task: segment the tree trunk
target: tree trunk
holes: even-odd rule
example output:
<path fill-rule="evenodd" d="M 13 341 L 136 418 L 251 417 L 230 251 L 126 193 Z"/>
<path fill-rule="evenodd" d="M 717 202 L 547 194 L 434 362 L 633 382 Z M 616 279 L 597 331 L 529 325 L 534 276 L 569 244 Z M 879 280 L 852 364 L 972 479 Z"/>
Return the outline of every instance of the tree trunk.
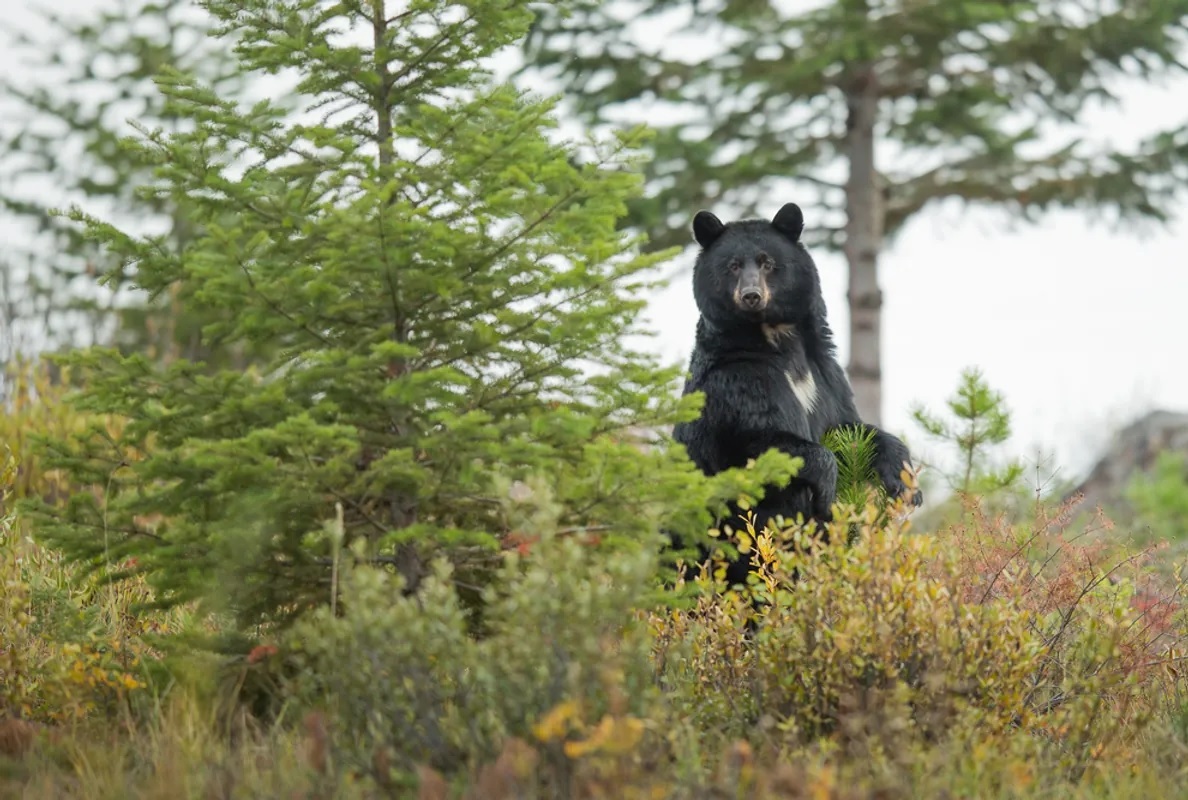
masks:
<path fill-rule="evenodd" d="M 848 264 L 848 299 L 850 314 L 850 353 L 848 375 L 854 391 L 857 409 L 864 422 L 881 425 L 881 324 L 882 296 L 878 284 L 877 265 L 883 237 L 883 208 L 878 174 L 875 165 L 875 126 L 878 108 L 878 87 L 873 68 L 866 67 L 859 70 L 847 91 L 848 116 L 844 150 L 849 166 L 849 176 L 845 185 L 847 217 L 844 251 Z"/>

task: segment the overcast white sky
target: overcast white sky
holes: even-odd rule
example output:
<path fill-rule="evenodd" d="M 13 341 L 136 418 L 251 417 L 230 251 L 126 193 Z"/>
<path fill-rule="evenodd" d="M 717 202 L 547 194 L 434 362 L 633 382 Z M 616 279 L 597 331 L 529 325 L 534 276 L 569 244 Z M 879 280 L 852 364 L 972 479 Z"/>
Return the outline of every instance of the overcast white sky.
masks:
<path fill-rule="evenodd" d="M 1006 230 L 1000 214 L 949 208 L 929 211 L 912 223 L 882 260 L 881 279 L 885 297 L 884 330 L 885 424 L 904 434 L 927 456 L 931 450 L 909 419 L 909 407 L 917 401 L 939 409 L 966 365 L 981 366 L 992 385 L 1005 394 L 1015 421 L 1014 451 L 1025 456 L 1042 447 L 1066 472 L 1083 473 L 1116 426 L 1153 407 L 1188 411 L 1188 374 L 1183 353 L 1188 342 L 1188 229 L 1182 221 L 1145 238 L 1096 227 L 1074 214 L 1052 214 L 1040 226 Z M 1188 79 L 1164 87 L 1126 86 L 1123 110 L 1090 114 L 1084 128 L 1096 138 L 1128 143 L 1149 131 L 1188 121 Z M 656 345 L 666 357 L 683 361 L 688 357 L 696 315 L 687 274 L 654 301 L 651 316 L 660 332 Z M 848 349 L 844 264 L 839 255 L 815 254 L 844 363 Z M 34 20 L 29 8 L 48 7 L 50 0 L 11 2 L 0 25 L 21 27 Z M 59 13 L 83 12 L 113 0 L 52 0 Z M 0 47 L 0 71 L 15 81 L 29 68 Z M 789 198 L 775 198 L 765 213 L 773 213 Z M 805 207 L 808 226 L 814 225 L 813 208 Z"/>

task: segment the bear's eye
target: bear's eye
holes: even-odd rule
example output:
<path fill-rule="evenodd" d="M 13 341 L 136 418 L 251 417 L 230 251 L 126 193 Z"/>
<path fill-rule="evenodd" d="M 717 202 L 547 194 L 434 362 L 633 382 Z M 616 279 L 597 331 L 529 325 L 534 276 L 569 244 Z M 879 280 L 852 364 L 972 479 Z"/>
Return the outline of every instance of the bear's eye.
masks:
<path fill-rule="evenodd" d="M 740 271 L 742 266 L 740 261 L 736 259 L 731 260 L 728 267 L 731 272 L 736 274 Z"/>
<path fill-rule="evenodd" d="M 760 267 L 763 272 L 771 272 L 774 270 L 775 266 L 773 262 L 768 260 L 760 262 Z"/>

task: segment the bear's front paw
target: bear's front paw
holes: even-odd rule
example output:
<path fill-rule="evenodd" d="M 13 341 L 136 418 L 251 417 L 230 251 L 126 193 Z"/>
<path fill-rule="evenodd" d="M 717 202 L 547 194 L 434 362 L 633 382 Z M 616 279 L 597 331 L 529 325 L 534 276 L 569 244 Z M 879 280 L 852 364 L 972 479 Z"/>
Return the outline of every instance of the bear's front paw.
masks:
<path fill-rule="evenodd" d="M 799 476 L 811 489 L 812 496 L 811 501 L 812 514 L 816 519 L 827 521 L 832 519 L 832 506 L 836 499 L 836 487 L 838 472 L 836 458 L 830 450 L 822 446 L 805 455 L 805 465 Z"/>
<path fill-rule="evenodd" d="M 813 519 L 828 522 L 827 518 L 821 518 L 817 512 L 817 506 L 815 502 L 816 492 L 812 485 L 805 481 L 793 478 L 789 486 L 781 492 L 781 513 L 784 517 L 785 527 L 798 521 L 806 522 Z"/>
<path fill-rule="evenodd" d="M 893 463 L 889 459 L 876 463 L 876 469 L 887 493 L 890 498 L 895 499 L 905 497 L 910 504 L 919 507 L 922 503 L 922 492 L 918 489 L 910 489 L 900 476 L 904 469 L 910 469 L 910 464 L 906 462 Z"/>
<path fill-rule="evenodd" d="M 782 518 L 782 524 L 776 526 L 781 529 L 797 524 L 815 521 L 822 524 L 832 521 L 832 513 L 831 504 L 823 506 L 818 500 L 818 493 L 807 481 L 793 477 L 788 486 L 772 493 L 768 500 L 771 509 L 770 519 Z"/>

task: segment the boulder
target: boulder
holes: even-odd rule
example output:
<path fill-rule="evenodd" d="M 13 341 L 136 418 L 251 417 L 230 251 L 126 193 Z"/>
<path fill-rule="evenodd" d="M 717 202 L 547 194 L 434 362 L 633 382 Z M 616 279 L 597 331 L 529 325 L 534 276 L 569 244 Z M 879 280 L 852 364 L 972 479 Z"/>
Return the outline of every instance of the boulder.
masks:
<path fill-rule="evenodd" d="M 1123 513 L 1128 511 L 1124 493 L 1135 475 L 1149 471 L 1154 465 L 1160 453 L 1171 450 L 1188 455 L 1188 413 L 1161 410 L 1151 412 L 1128 425 L 1115 434 L 1113 441 L 1086 478 L 1077 487 L 1065 494 L 1065 500 L 1083 492 L 1084 498 L 1081 508 L 1090 512 L 1098 507 Z"/>

